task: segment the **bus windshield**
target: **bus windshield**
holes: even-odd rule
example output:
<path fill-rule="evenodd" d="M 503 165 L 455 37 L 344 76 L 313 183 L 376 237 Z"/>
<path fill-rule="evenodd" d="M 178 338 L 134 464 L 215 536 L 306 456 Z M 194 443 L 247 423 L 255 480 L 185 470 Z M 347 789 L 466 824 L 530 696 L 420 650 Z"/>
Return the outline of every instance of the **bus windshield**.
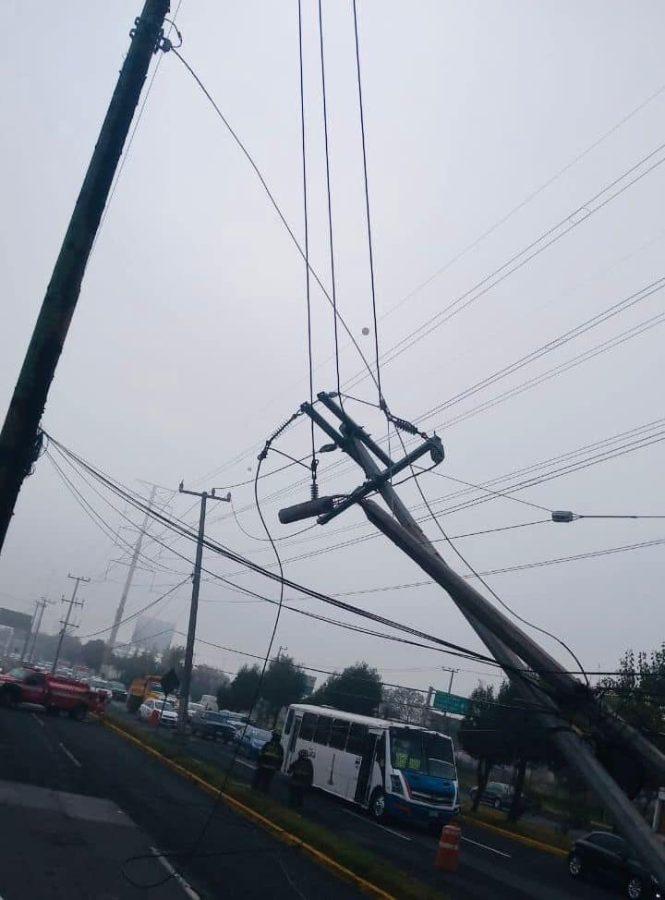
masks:
<path fill-rule="evenodd" d="M 436 777 L 455 779 L 455 765 L 451 740 L 440 735 L 416 730 L 397 728 L 390 728 L 391 762 L 393 768 L 410 770 Z"/>

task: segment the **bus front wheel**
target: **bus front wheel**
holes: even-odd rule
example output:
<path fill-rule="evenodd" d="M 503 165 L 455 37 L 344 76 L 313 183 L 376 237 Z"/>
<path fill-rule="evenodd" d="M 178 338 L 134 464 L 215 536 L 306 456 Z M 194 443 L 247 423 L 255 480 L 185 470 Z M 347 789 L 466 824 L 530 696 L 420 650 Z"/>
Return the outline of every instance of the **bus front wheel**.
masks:
<path fill-rule="evenodd" d="M 385 792 L 378 787 L 373 793 L 370 800 L 369 809 L 369 813 L 375 822 L 385 822 L 387 817 L 386 812 Z"/>

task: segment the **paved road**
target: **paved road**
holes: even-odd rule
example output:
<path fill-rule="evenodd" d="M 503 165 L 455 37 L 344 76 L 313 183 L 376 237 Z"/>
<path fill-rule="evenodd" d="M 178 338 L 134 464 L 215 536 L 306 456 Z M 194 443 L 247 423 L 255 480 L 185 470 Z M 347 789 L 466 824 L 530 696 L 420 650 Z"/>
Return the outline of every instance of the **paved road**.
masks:
<path fill-rule="evenodd" d="M 24 708 L 17 710 L 0 709 L 0 896 L 5 900 L 61 900 L 114 900 L 137 897 L 161 900 L 229 897 L 341 900 L 361 897 L 354 887 L 339 880 L 300 852 L 275 840 L 221 804 L 213 810 L 213 799 L 96 721 L 80 723 L 64 718 L 56 718 Z M 132 888 L 122 874 L 122 865 L 133 878 L 143 883 L 165 877 L 170 865 L 184 881 L 174 879 L 150 891 Z M 191 849 L 206 822 L 208 827 L 194 854 L 172 855 Z M 150 860 L 126 863 L 136 853 L 150 855 Z M 165 855 L 156 861 L 151 847 Z"/>
<path fill-rule="evenodd" d="M 573 882 L 567 873 L 565 860 L 533 849 L 477 826 L 464 824 L 460 869 L 453 875 L 445 875 L 434 869 L 433 862 L 436 850 L 436 838 L 419 830 L 396 826 L 384 827 L 374 823 L 353 806 L 321 792 L 317 792 L 309 798 L 305 811 L 306 817 L 355 842 L 410 873 L 414 878 L 440 889 L 454 900 L 509 900 L 563 900 L 567 898 L 583 898 L 587 900 L 610 900 L 613 895 L 597 885 Z M 188 746 L 191 755 L 224 768 L 229 766 L 234 750 L 221 744 L 199 738 L 190 738 Z M 243 757 L 237 757 L 234 764 L 233 777 L 238 780 L 250 781 L 255 765 Z M 273 786 L 273 796 L 286 801 L 287 794 L 285 781 L 280 778 Z M 137 720 L 116 706 L 113 713 L 136 725 Z M 172 739 L 171 733 L 159 731 L 164 740 Z M 148 733 L 152 728 L 143 726 Z"/>

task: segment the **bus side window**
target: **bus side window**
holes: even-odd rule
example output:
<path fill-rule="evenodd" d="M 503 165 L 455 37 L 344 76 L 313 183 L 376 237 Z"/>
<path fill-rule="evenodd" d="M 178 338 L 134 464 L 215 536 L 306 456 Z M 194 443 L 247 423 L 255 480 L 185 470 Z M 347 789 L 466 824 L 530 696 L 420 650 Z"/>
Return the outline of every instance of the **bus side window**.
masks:
<path fill-rule="evenodd" d="M 289 709 L 286 720 L 284 728 L 284 734 L 288 736 L 290 734 L 294 718 L 294 709 Z"/>
<path fill-rule="evenodd" d="M 352 723 L 350 727 L 346 748 L 347 752 L 362 756 L 366 737 L 368 732 L 367 726 L 354 723 Z"/>
<path fill-rule="evenodd" d="M 376 761 L 378 762 L 382 769 L 385 765 L 386 751 L 386 736 L 384 731 L 381 736 L 377 744 L 376 753 Z"/>
<path fill-rule="evenodd" d="M 312 713 L 304 713 L 299 734 L 300 739 L 311 741 L 314 737 L 318 716 Z"/>
<path fill-rule="evenodd" d="M 329 745 L 335 749 L 344 750 L 346 746 L 349 729 L 349 723 L 344 720 L 337 720 L 336 718 L 333 722 Z"/>
<path fill-rule="evenodd" d="M 315 742 L 322 745 L 327 746 L 329 741 L 332 727 L 332 719 L 327 716 L 320 716 L 316 728 L 314 739 Z"/>

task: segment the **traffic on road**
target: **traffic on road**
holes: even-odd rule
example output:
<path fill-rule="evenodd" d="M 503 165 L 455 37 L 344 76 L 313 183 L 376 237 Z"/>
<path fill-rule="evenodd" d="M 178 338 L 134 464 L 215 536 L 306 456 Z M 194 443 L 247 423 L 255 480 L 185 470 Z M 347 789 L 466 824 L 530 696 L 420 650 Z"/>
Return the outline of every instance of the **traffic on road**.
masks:
<path fill-rule="evenodd" d="M 229 710 L 215 710 L 210 697 L 204 703 L 189 703 L 187 714 L 187 751 L 191 757 L 212 764 L 278 799 L 334 833 L 348 835 L 369 851 L 382 856 L 425 884 L 454 888 L 454 897 L 596 897 L 622 894 L 632 900 L 661 897 L 657 882 L 629 855 L 622 839 L 604 831 L 577 839 L 566 861 L 529 848 L 506 835 L 486 830 L 465 820 L 454 844 L 445 843 L 447 825 L 454 836 L 460 816 L 461 799 L 452 740 L 447 736 L 398 723 L 305 704 L 295 704 L 288 709 L 281 732 L 271 732 L 247 721 L 247 717 Z M 37 708 L 52 714 L 64 712 L 81 721 L 89 712 L 99 716 L 108 710 L 114 720 L 145 727 L 147 734 L 172 735 L 178 724 L 178 702 L 166 697 L 156 675 L 135 680 L 129 687 L 97 678 L 78 679 L 48 673 L 37 667 L 18 667 L 0 676 L 0 701 L 18 715 L 32 709 L 31 719 L 44 725 Z M 490 781 L 479 802 L 497 809 L 507 809 L 512 801 L 510 785 Z M 82 765 L 69 747 L 59 741 L 60 751 L 76 768 Z M 454 846 L 451 863 L 446 863 L 446 847 Z"/>

